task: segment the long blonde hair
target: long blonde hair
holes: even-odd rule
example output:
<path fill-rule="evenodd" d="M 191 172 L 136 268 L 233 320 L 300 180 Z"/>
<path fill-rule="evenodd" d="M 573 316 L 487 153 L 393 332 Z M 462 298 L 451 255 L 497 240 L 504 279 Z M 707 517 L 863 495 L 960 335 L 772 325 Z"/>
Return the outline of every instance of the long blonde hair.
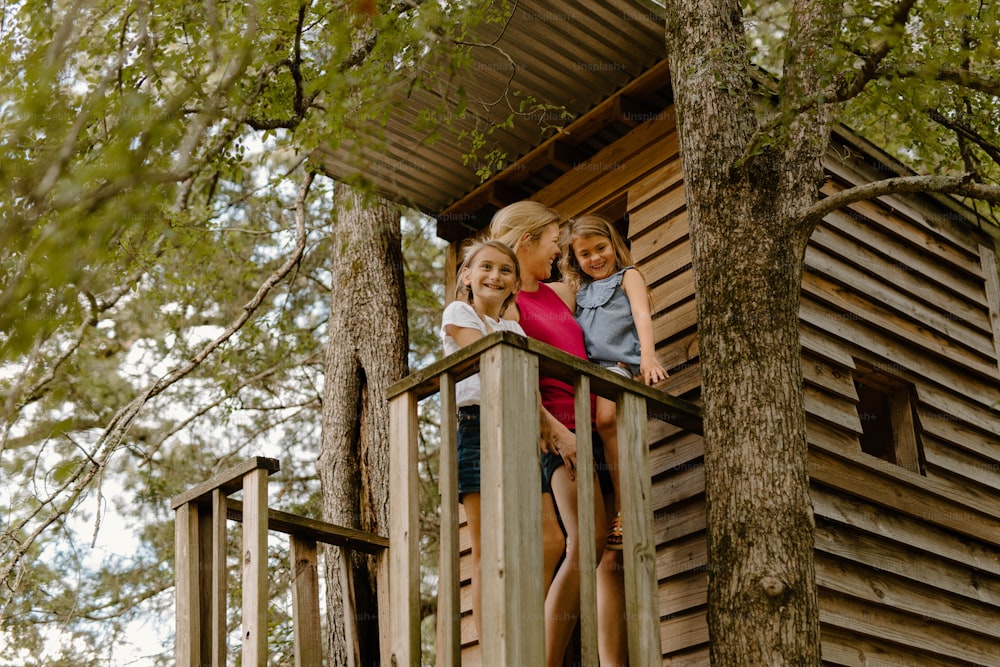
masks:
<path fill-rule="evenodd" d="M 562 231 L 560 240 L 561 254 L 558 264 L 562 278 L 575 292 L 583 285 L 591 280 L 582 270 L 575 255 L 572 245 L 575 240 L 595 236 L 602 236 L 609 239 L 615 255 L 616 272 L 634 264 L 631 254 L 624 240 L 607 218 L 597 214 L 587 214 L 570 220 Z"/>
<path fill-rule="evenodd" d="M 501 305 L 499 314 L 502 316 L 505 310 L 515 298 L 521 284 L 520 266 L 516 255 L 510 246 L 498 240 L 476 241 L 464 249 L 462 262 L 458 268 L 455 295 L 455 300 L 462 300 L 474 306 L 474 301 L 471 286 L 464 285 L 461 278 L 463 270 L 471 266 L 477 255 L 486 248 L 492 248 L 501 252 L 513 262 L 515 277 L 515 287 Z"/>
<path fill-rule="evenodd" d="M 506 206 L 495 213 L 490 224 L 490 235 L 493 239 L 506 244 L 516 253 L 523 244 L 521 239 L 527 233 L 531 241 L 538 241 L 544 229 L 554 222 L 559 224 L 561 217 L 558 212 L 536 201 L 524 200 Z"/>

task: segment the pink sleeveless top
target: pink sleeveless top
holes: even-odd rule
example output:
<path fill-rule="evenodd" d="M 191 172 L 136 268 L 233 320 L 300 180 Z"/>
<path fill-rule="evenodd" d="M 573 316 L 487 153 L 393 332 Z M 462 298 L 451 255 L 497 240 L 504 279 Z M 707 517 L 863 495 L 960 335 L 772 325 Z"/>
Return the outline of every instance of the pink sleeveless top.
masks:
<path fill-rule="evenodd" d="M 520 324 L 526 335 L 583 359 L 588 359 L 582 331 L 573 314 L 554 290 L 544 283 L 539 283 L 539 289 L 534 292 L 521 291 L 517 294 L 516 301 L 520 314 Z M 539 383 L 542 404 L 559 421 L 570 429 L 575 430 L 573 387 L 557 379 L 542 376 Z M 593 419 L 596 398 L 591 396 L 591 414 Z"/>

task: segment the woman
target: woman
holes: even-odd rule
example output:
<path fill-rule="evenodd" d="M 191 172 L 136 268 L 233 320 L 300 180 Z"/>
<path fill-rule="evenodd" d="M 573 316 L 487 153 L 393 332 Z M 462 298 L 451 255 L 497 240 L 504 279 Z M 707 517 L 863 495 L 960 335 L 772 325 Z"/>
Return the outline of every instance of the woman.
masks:
<path fill-rule="evenodd" d="M 553 262 L 559 257 L 559 214 L 538 202 L 522 201 L 505 207 L 495 214 L 490 229 L 492 238 L 504 242 L 514 250 L 521 268 L 522 285 L 508 318 L 518 321 L 527 335 L 581 358 L 587 358 L 582 331 L 574 317 L 574 296 L 568 286 L 558 282 L 545 283 L 551 276 Z M 561 665 L 580 612 L 579 550 L 575 472 L 576 451 L 574 398 L 572 386 L 554 378 L 542 377 L 539 384 L 543 409 L 542 436 L 550 451 L 542 455 L 543 473 L 548 477 L 566 534 L 566 554 L 555 575 L 545 601 L 547 665 Z M 598 435 L 593 431 L 594 459 L 602 493 L 595 495 L 595 511 L 598 569 L 599 652 L 602 666 L 623 665 L 627 662 L 627 641 L 624 616 L 624 588 L 620 552 L 604 551 L 608 523 L 604 507 L 614 507 L 614 498 Z"/>

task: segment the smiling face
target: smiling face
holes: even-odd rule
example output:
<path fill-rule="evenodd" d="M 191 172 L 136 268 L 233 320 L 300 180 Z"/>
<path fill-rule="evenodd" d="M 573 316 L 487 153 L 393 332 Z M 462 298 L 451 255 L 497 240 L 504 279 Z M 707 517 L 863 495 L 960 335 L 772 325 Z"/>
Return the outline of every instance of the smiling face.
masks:
<path fill-rule="evenodd" d="M 517 256 L 527 280 L 529 276 L 536 281 L 544 281 L 551 276 L 553 262 L 560 256 L 559 240 L 560 230 L 557 222 L 553 222 L 545 226 L 540 235 L 536 240 L 528 238 L 518 246 Z"/>
<path fill-rule="evenodd" d="M 611 239 L 602 235 L 592 235 L 575 239 L 572 244 L 572 250 L 582 271 L 593 280 L 599 280 L 611 276 L 617 269 L 617 260 Z"/>
<path fill-rule="evenodd" d="M 476 310 L 495 319 L 499 316 L 506 301 L 518 288 L 517 267 L 508 255 L 494 247 L 486 246 L 477 252 L 466 267 L 462 269 L 461 282 L 470 289 Z"/>

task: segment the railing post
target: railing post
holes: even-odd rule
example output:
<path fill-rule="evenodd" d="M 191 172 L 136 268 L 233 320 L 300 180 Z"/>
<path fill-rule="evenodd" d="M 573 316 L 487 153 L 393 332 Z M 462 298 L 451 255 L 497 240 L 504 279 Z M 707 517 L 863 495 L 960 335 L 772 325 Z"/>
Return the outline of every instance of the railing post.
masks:
<path fill-rule="evenodd" d="M 267 605 L 268 601 L 267 550 L 268 517 L 267 500 L 268 470 L 258 468 L 247 473 L 243 479 L 242 601 L 242 666 L 247 667 L 267 667 Z"/>
<path fill-rule="evenodd" d="M 208 619 L 205 618 L 206 628 L 210 630 L 205 638 L 211 644 L 210 651 L 212 667 L 225 667 L 227 651 L 227 626 L 226 621 L 227 589 L 227 539 L 226 526 L 227 520 L 226 497 L 221 489 L 216 488 L 211 492 L 210 545 L 211 563 L 210 599 L 207 606 Z"/>
<path fill-rule="evenodd" d="M 176 596 L 175 661 L 178 667 L 195 667 L 203 664 L 200 641 L 202 633 L 201 629 L 200 590 L 200 553 L 199 509 L 195 503 L 185 503 L 175 508 L 175 574 Z"/>
<path fill-rule="evenodd" d="M 416 396 L 411 392 L 407 391 L 390 400 L 390 477 L 392 481 L 389 492 L 389 541 L 388 567 L 389 573 L 388 640 L 381 664 L 394 667 L 417 666 L 420 660 L 419 593 L 419 508 L 418 485 L 418 428 Z"/>
<path fill-rule="evenodd" d="M 592 433 L 590 377 L 580 374 L 574 382 L 574 401 L 577 455 L 577 516 L 580 562 L 580 614 L 581 664 L 588 667 L 599 664 L 598 645 L 596 573 L 596 531 L 594 510 L 596 493 L 600 493 L 599 487 L 595 488 Z"/>
<path fill-rule="evenodd" d="M 458 485 L 455 381 L 450 373 L 444 373 L 441 378 L 440 389 L 441 414 L 440 418 L 439 483 L 441 499 L 439 552 L 440 558 L 438 610 L 437 614 L 439 637 L 436 654 L 437 665 L 444 667 L 453 667 L 461 664 L 461 643 L 459 577 Z"/>
<path fill-rule="evenodd" d="M 616 401 L 619 450 L 619 467 L 622 513 L 624 529 L 624 556 L 628 635 L 629 664 L 635 667 L 651 667 L 662 665 L 659 616 L 658 585 L 656 570 L 656 546 L 652 523 L 652 496 L 647 437 L 647 417 L 644 397 L 623 390 Z"/>
<path fill-rule="evenodd" d="M 318 556 L 316 540 L 292 535 L 289 542 L 290 550 L 289 554 L 292 576 L 293 629 L 294 640 L 295 667 L 320 667 L 322 663 L 321 625 L 320 621 Z"/>
<path fill-rule="evenodd" d="M 503 344 L 489 349 L 481 356 L 480 371 L 482 395 L 481 430 L 482 579 L 483 635 L 483 664 L 492 666 L 523 665 L 543 665 L 545 657 L 543 604 L 544 592 L 541 535 L 541 476 L 539 464 L 538 360 L 534 355 L 511 345 Z"/>

